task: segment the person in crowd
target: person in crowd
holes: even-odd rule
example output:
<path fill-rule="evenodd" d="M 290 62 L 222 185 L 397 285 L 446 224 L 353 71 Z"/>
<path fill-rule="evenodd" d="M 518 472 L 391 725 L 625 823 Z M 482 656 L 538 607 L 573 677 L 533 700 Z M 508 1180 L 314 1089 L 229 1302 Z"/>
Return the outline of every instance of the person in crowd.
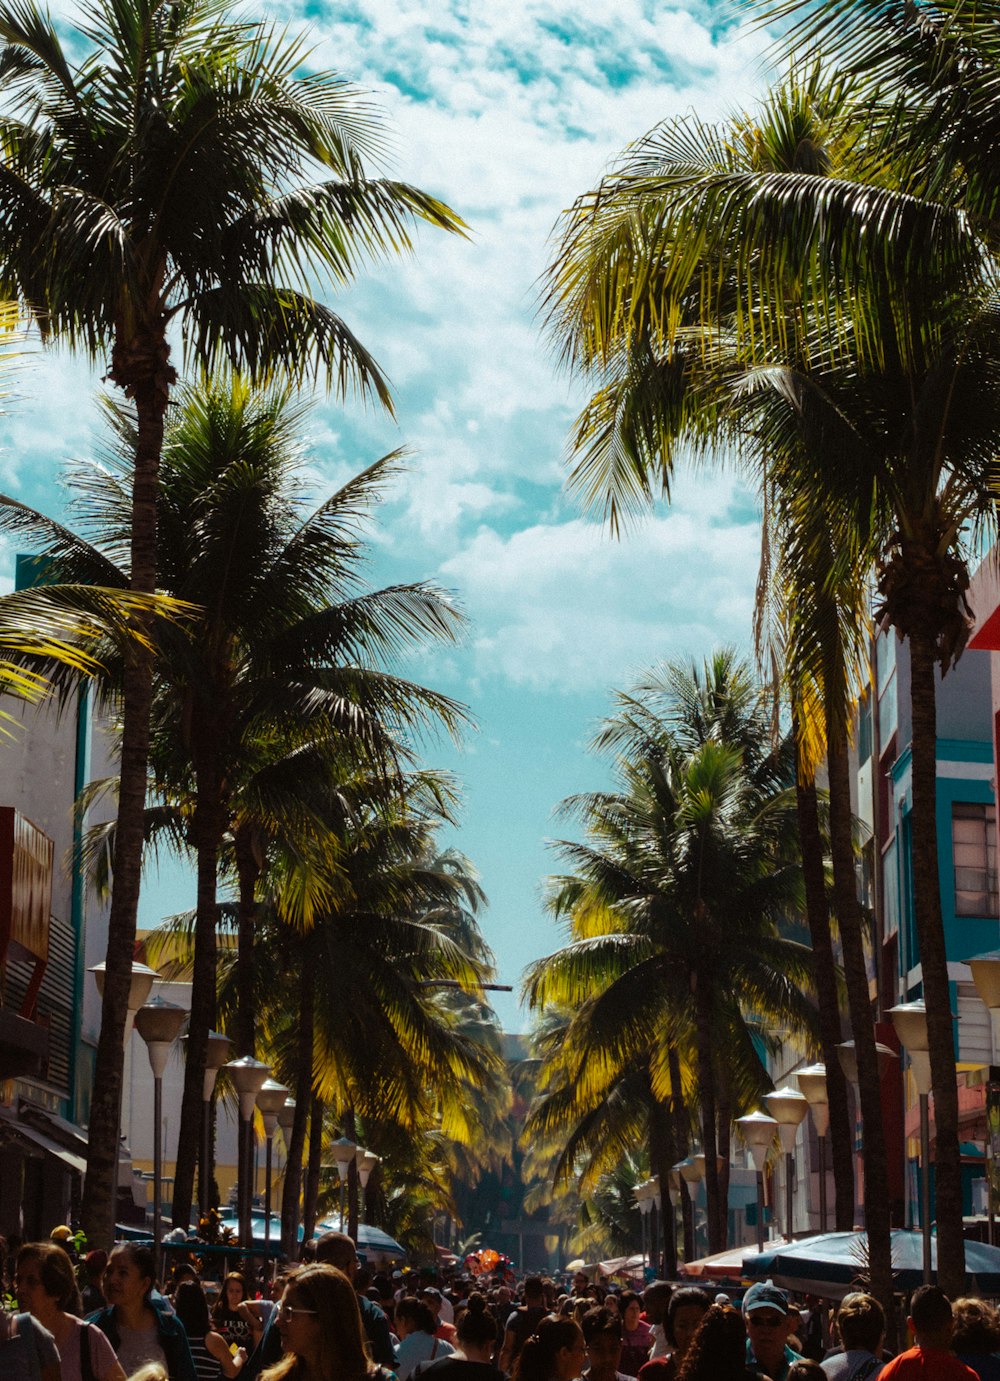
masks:
<path fill-rule="evenodd" d="M 83 1261 L 85 1280 L 81 1293 L 81 1302 L 84 1315 L 94 1312 L 105 1305 L 106 1301 L 101 1285 L 108 1258 L 107 1252 L 102 1249 L 95 1249 L 86 1253 Z"/>
<path fill-rule="evenodd" d="M 17 1295 L 19 1308 L 29 1312 L 52 1336 L 59 1353 L 63 1381 L 125 1381 L 125 1374 L 108 1339 L 102 1331 L 78 1317 L 80 1299 L 71 1261 L 65 1251 L 50 1241 L 23 1246 L 18 1253 L 13 1284 Z"/>
<path fill-rule="evenodd" d="M 645 1318 L 651 1329 L 653 1337 L 653 1343 L 650 1355 L 651 1360 L 666 1356 L 671 1349 L 665 1330 L 665 1321 L 672 1293 L 672 1286 L 666 1281 L 652 1281 L 643 1292 L 643 1305 Z"/>
<path fill-rule="evenodd" d="M 195 1266 L 189 1261 L 177 1261 L 171 1269 L 170 1281 L 165 1291 L 167 1298 L 173 1300 L 180 1284 L 185 1281 L 198 1281 L 199 1277 Z"/>
<path fill-rule="evenodd" d="M 363 1328 L 371 1347 L 371 1353 L 375 1362 L 394 1370 L 397 1359 L 385 1313 L 376 1303 L 359 1294 L 358 1299 Z M 315 1244 L 316 1263 L 330 1265 L 342 1272 L 353 1284 L 360 1264 L 355 1243 L 347 1234 L 329 1230 L 321 1235 Z"/>
<path fill-rule="evenodd" d="M 239 1272 L 231 1272 L 224 1277 L 218 1298 L 212 1311 L 213 1330 L 222 1336 L 228 1347 L 243 1347 L 249 1354 L 259 1340 L 262 1332 L 262 1323 L 253 1309 L 246 1307 L 250 1294 L 246 1278 Z"/>
<path fill-rule="evenodd" d="M 948 1296 L 937 1286 L 925 1285 L 916 1290 L 911 1298 L 908 1324 L 915 1339 L 915 1346 L 903 1352 L 883 1368 L 878 1381 L 978 1381 L 976 1373 L 950 1351 L 953 1332 L 953 1310 Z"/>
<path fill-rule="evenodd" d="M 870 1294 L 858 1292 L 844 1297 L 837 1314 L 836 1326 L 843 1350 L 833 1353 L 823 1360 L 821 1367 L 828 1381 L 876 1381 L 882 1369 L 881 1355 L 885 1332 L 885 1317 L 881 1304 Z"/>
<path fill-rule="evenodd" d="M 517 1306 L 509 1286 L 499 1285 L 495 1291 L 491 1307 L 498 1326 L 498 1337 L 502 1340 L 510 1316 L 514 1313 Z"/>
<path fill-rule="evenodd" d="M 750 1381 L 754 1378 L 759 1381 L 762 1373 L 746 1364 L 746 1332 L 741 1314 L 730 1306 L 713 1304 L 705 1313 L 686 1354 L 679 1373 L 680 1381 Z"/>
<path fill-rule="evenodd" d="M 584 1375 L 591 1381 L 625 1381 L 625 1374 L 619 1370 L 622 1347 L 622 1319 L 606 1307 L 597 1307 L 587 1312 L 581 1322 L 587 1350 L 588 1365 Z"/>
<path fill-rule="evenodd" d="M 622 1338 L 623 1342 L 620 1369 L 627 1376 L 636 1377 L 641 1367 L 648 1361 L 653 1342 L 651 1326 L 641 1318 L 642 1302 L 638 1293 L 627 1291 L 620 1296 L 619 1305 L 622 1317 L 623 1333 Z"/>
<path fill-rule="evenodd" d="M 443 1341 L 454 1343 L 456 1332 L 454 1324 L 445 1320 L 442 1313 L 444 1298 L 441 1291 L 437 1287 L 428 1286 L 421 1291 L 419 1296 L 435 1316 L 436 1323 L 435 1336 Z"/>
<path fill-rule="evenodd" d="M 59 1354 L 52 1336 L 29 1312 L 10 1314 L 0 1310 L 0 1376 L 5 1381 L 61 1381 L 61 1370 Z"/>
<path fill-rule="evenodd" d="M 535 1331 L 547 1312 L 543 1283 L 540 1276 L 527 1276 L 523 1286 L 523 1304 L 515 1309 L 508 1318 L 498 1361 L 499 1368 L 507 1374 L 511 1374 L 523 1344 Z"/>
<path fill-rule="evenodd" d="M 787 1293 L 769 1280 L 753 1284 L 744 1296 L 742 1309 L 746 1332 L 745 1354 L 747 1366 L 774 1381 L 787 1381 L 787 1373 L 792 1364 L 802 1358 L 787 1342 L 800 1322 L 798 1312 L 790 1309 Z"/>
<path fill-rule="evenodd" d="M 458 1320 L 456 1340 L 460 1352 L 445 1358 L 418 1365 L 413 1374 L 422 1381 L 429 1377 L 436 1381 L 504 1381 L 503 1373 L 492 1363 L 498 1332 L 497 1322 L 482 1293 L 473 1292 Z"/>
<path fill-rule="evenodd" d="M 701 1322 L 712 1302 L 706 1292 L 697 1287 L 682 1287 L 672 1291 L 662 1327 L 670 1351 L 665 1355 L 651 1358 L 639 1371 L 640 1381 L 676 1381 L 682 1361 Z"/>
<path fill-rule="evenodd" d="M 994 1306 L 979 1298 L 961 1298 L 953 1302 L 953 1331 L 951 1347 L 956 1356 L 976 1373 L 982 1381 L 1000 1381 L 1000 1338 L 1000 1314 Z"/>
<path fill-rule="evenodd" d="M 573 1276 L 571 1291 L 572 1295 L 578 1297 L 587 1297 L 591 1284 L 590 1278 L 585 1271 L 579 1270 Z"/>
<path fill-rule="evenodd" d="M 825 1374 L 817 1361 L 812 1358 L 801 1358 L 796 1362 L 792 1363 L 787 1373 L 788 1381 L 824 1381 Z"/>
<path fill-rule="evenodd" d="M 573 1320 L 543 1317 L 536 1329 L 525 1341 L 518 1354 L 511 1381 L 574 1381 L 583 1373 L 587 1352 L 582 1330 Z"/>
<path fill-rule="evenodd" d="M 437 1319 L 426 1303 L 412 1296 L 406 1296 L 396 1304 L 395 1315 L 396 1331 L 400 1341 L 397 1351 L 397 1363 L 395 1368 L 399 1381 L 407 1381 L 418 1364 L 450 1356 L 456 1351 L 451 1344 L 436 1337 Z"/>
<path fill-rule="evenodd" d="M 190 1347 L 198 1381 L 220 1381 L 220 1377 L 233 1378 L 238 1376 L 247 1359 L 246 1349 L 240 1346 L 234 1355 L 221 1334 L 212 1328 L 212 1321 L 204 1291 L 199 1280 L 185 1279 L 178 1284 L 174 1299 L 175 1314 L 184 1327 Z"/>
<path fill-rule="evenodd" d="M 800 1311 L 800 1325 L 798 1334 L 801 1344 L 800 1350 L 804 1358 L 820 1361 L 824 1358 L 829 1348 L 829 1311 L 825 1302 L 815 1296 L 807 1295 L 805 1305 Z"/>
<path fill-rule="evenodd" d="M 128 1378 L 128 1381 L 169 1381 L 166 1369 L 159 1363 L 150 1363 L 142 1367 Z"/>
<path fill-rule="evenodd" d="M 357 1296 L 352 1282 L 343 1272 L 328 1264 L 316 1263 L 294 1272 L 288 1279 L 275 1315 L 284 1350 L 280 1360 L 262 1374 L 265 1381 L 336 1381 L 387 1381 L 389 1375 L 385 1368 L 371 1361 L 367 1353 Z"/>
<path fill-rule="evenodd" d="M 107 1305 L 88 1319 L 106 1334 L 127 1376 L 147 1363 L 155 1362 L 165 1367 L 170 1381 L 196 1381 L 193 1361 L 184 1328 L 175 1316 L 153 1303 L 154 1267 L 152 1252 L 146 1247 L 133 1242 L 117 1245 L 110 1255 L 103 1282 Z"/>

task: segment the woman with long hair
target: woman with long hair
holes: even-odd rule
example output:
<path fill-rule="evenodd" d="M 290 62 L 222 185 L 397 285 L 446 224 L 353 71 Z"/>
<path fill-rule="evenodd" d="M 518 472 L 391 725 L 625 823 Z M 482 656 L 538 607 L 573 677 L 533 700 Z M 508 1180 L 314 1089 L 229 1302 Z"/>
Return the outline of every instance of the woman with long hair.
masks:
<path fill-rule="evenodd" d="M 504 1373 L 492 1363 L 498 1335 L 497 1321 L 487 1304 L 486 1298 L 479 1292 L 472 1292 L 457 1322 L 456 1342 L 460 1350 L 457 1354 L 420 1366 L 418 1375 L 421 1381 L 429 1377 L 437 1381 L 504 1381 Z"/>
<path fill-rule="evenodd" d="M 732 1306 L 712 1304 L 706 1312 L 690 1344 L 679 1373 L 680 1381 L 749 1381 L 753 1378 L 762 1381 L 762 1374 L 748 1367 L 746 1359 L 746 1330 L 742 1315 Z"/>
<path fill-rule="evenodd" d="M 20 1308 L 27 1311 L 52 1334 L 60 1356 L 63 1381 L 82 1381 L 84 1375 L 98 1381 L 124 1381 L 125 1374 L 108 1339 L 100 1329 L 84 1321 L 75 1314 L 80 1307 L 80 1298 L 72 1264 L 65 1250 L 50 1241 L 24 1245 L 18 1253 L 13 1284 Z"/>
<path fill-rule="evenodd" d="M 513 1374 L 513 1381 L 572 1381 L 581 1376 L 586 1360 L 586 1347 L 582 1330 L 573 1319 L 546 1317 L 541 1320 L 534 1334 L 527 1339 L 518 1355 Z"/>
<path fill-rule="evenodd" d="M 213 1329 L 207 1301 L 201 1283 L 196 1280 L 182 1280 L 177 1287 L 174 1299 L 174 1311 L 186 1330 L 198 1381 L 220 1381 L 220 1377 L 236 1378 L 247 1358 L 247 1351 L 241 1347 L 233 1355 L 221 1334 Z"/>
<path fill-rule="evenodd" d="M 215 1304 L 212 1311 L 212 1324 L 214 1331 L 221 1335 L 228 1346 L 244 1347 L 249 1353 L 260 1339 L 262 1328 L 261 1321 L 253 1310 L 247 1307 L 250 1293 L 245 1276 L 238 1272 L 230 1272 L 224 1278 Z"/>
<path fill-rule="evenodd" d="M 284 1350 L 281 1360 L 262 1373 L 262 1381 L 356 1381 L 383 1381 L 390 1373 L 369 1359 L 357 1300 L 352 1283 L 344 1273 L 329 1264 L 306 1266 L 289 1278 L 276 1312 L 276 1320 Z"/>
<path fill-rule="evenodd" d="M 148 1363 L 158 1363 L 165 1367 L 171 1381 L 197 1381 L 191 1352 L 183 1325 L 176 1317 L 153 1304 L 154 1268 L 153 1255 L 149 1248 L 136 1243 L 124 1243 L 116 1246 L 110 1255 L 104 1278 L 104 1292 L 109 1304 L 89 1320 L 106 1334 L 126 1374 L 130 1375 Z"/>

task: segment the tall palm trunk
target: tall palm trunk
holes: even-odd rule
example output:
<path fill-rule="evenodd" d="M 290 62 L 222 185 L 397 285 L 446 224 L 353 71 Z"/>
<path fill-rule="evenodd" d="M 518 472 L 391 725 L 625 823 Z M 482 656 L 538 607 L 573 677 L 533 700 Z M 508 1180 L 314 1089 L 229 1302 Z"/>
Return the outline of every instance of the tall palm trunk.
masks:
<path fill-rule="evenodd" d="M 671 1087 L 671 1109 L 675 1138 L 675 1151 L 678 1162 L 689 1154 L 689 1117 L 682 1090 L 679 1055 L 675 1046 L 668 1047 L 668 1065 Z M 686 1186 L 682 1185 L 678 1192 L 681 1208 L 682 1230 L 684 1260 L 689 1261 L 694 1260 L 694 1224 L 692 1204 Z"/>
<path fill-rule="evenodd" d="M 198 1149 L 202 1145 L 203 1088 L 208 1036 L 215 1023 L 217 964 L 216 934 L 218 913 L 217 894 L 218 864 L 225 821 L 219 765 L 214 753 L 204 743 L 195 745 L 197 791 L 194 824 L 197 864 L 197 893 L 191 998 L 184 1085 L 178 1141 L 173 1202 L 173 1227 L 189 1227 Z M 247 1183 L 245 1174 L 240 1183 Z"/>
<path fill-rule="evenodd" d="M 719 1233 L 723 1251 L 729 1244 L 729 1229 L 728 1206 L 730 1175 L 730 1163 L 733 1104 L 730 1083 L 724 1065 L 718 1073 L 718 1121 Z"/>
<path fill-rule="evenodd" d="M 300 1218 L 300 1198 L 302 1190 L 302 1171 L 307 1129 L 312 1106 L 313 1086 L 314 999 L 315 979 L 313 968 L 307 964 L 303 971 L 301 989 L 295 1084 L 295 1109 L 282 1193 L 282 1250 L 290 1259 L 297 1242 L 297 1231 Z"/>
<path fill-rule="evenodd" d="M 349 1164 L 346 1190 L 347 1204 L 346 1226 L 348 1235 L 356 1242 L 358 1230 L 358 1199 L 359 1183 L 357 1157 L 355 1156 Z M 348 1109 L 344 1116 L 344 1134 L 353 1141 L 357 1140 L 356 1118 L 353 1109 Z"/>
<path fill-rule="evenodd" d="M 720 1231 L 721 1215 L 716 1133 L 717 1117 L 715 1079 L 712 1043 L 712 995 L 708 978 L 700 973 L 696 979 L 695 997 L 697 1032 L 699 1096 L 701 1114 L 702 1148 L 705 1158 L 705 1178 L 709 1255 L 722 1251 L 724 1245 Z"/>
<path fill-rule="evenodd" d="M 118 810 L 101 1025 L 94 1075 L 81 1220 L 92 1247 L 110 1248 L 116 1211 L 117 1174 L 124 1058 L 124 1039 L 141 881 L 152 696 L 152 654 L 136 646 L 124 673 Z M 114 346 L 110 376 L 135 402 L 137 435 L 132 494 L 130 589 L 152 595 L 157 587 L 156 499 L 166 408 L 174 376 L 163 321 L 158 319 L 155 328 L 141 334 L 120 332 Z M 158 293 L 162 272 L 153 287 Z"/>
<path fill-rule="evenodd" d="M 836 1049 L 842 1038 L 842 1033 L 836 970 L 825 878 L 823 842 L 819 822 L 815 780 L 806 780 L 800 755 L 796 788 L 797 810 L 807 918 L 815 969 L 822 1059 L 825 1065 L 830 1124 L 828 1144 L 831 1149 L 835 1186 L 835 1226 L 838 1231 L 851 1231 L 854 1219 L 854 1201 L 853 1140 L 846 1082 Z M 798 744 L 796 719 L 793 715 L 793 733 Z"/>
<path fill-rule="evenodd" d="M 237 957 L 237 1016 L 236 1037 L 239 1056 L 253 1056 L 255 1052 L 255 955 L 256 889 L 261 871 L 261 863 L 251 827 L 245 824 L 236 829 L 235 850 L 238 876 Z"/>
<path fill-rule="evenodd" d="M 322 1138 L 324 1111 L 324 1102 L 315 1094 L 311 1101 L 311 1111 L 309 1131 L 309 1148 L 303 1209 L 304 1242 L 312 1239 L 316 1224 L 320 1174 L 322 1158 Z"/>
<path fill-rule="evenodd" d="M 650 1103 L 649 1132 L 650 1156 L 652 1173 L 659 1178 L 662 1209 L 663 1233 L 663 1271 L 668 1279 L 675 1278 L 677 1267 L 676 1215 L 670 1184 L 670 1170 L 678 1160 L 673 1116 L 669 1103 L 654 1099 Z M 660 1274 L 659 1263 L 654 1263 L 654 1269 Z M 687 1193 L 682 1187 L 680 1193 Z"/>
<path fill-rule="evenodd" d="M 936 699 L 935 670 L 937 654 L 933 632 L 932 612 L 924 619 L 914 619 L 909 634 L 912 710 L 912 818 L 914 907 L 927 1019 L 934 1100 L 935 1146 L 935 1183 L 939 1285 L 953 1298 L 965 1290 L 965 1273 L 956 1062 L 950 988 L 940 894 L 936 808 Z"/>
<path fill-rule="evenodd" d="M 882 1118 L 880 1079 L 864 949 L 861 909 L 858 898 L 852 832 L 848 747 L 846 724 L 832 720 L 828 724 L 828 752 L 830 829 L 834 884 L 834 904 L 839 924 L 852 1032 L 856 1051 L 863 1133 L 865 1188 L 864 1201 L 872 1293 L 879 1299 L 891 1319 L 893 1310 L 889 1195 L 886 1150 Z"/>

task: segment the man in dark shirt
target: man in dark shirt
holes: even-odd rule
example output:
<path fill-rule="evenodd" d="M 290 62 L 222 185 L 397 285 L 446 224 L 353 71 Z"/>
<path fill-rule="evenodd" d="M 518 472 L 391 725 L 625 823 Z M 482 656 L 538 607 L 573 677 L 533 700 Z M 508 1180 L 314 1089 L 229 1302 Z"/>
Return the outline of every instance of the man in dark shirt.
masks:
<path fill-rule="evenodd" d="M 380 1307 L 367 1297 L 359 1295 L 358 1300 L 363 1328 L 370 1343 L 374 1361 L 395 1370 L 398 1361 L 392 1343 L 387 1317 Z M 342 1271 L 353 1282 L 360 1265 L 354 1241 L 348 1235 L 335 1231 L 327 1231 L 316 1241 L 315 1256 L 317 1263 L 331 1265 Z"/>

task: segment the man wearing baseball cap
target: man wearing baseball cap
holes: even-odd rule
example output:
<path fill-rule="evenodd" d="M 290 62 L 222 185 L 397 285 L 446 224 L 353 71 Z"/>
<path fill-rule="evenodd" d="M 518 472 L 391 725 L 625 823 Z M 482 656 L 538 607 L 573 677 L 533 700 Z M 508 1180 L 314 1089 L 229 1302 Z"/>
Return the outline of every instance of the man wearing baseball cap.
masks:
<path fill-rule="evenodd" d="M 742 1309 L 747 1335 L 747 1366 L 774 1381 L 784 1381 L 790 1366 L 802 1357 L 788 1345 L 788 1339 L 800 1321 L 798 1311 L 790 1311 L 786 1292 L 769 1281 L 755 1283 L 744 1295 Z"/>

